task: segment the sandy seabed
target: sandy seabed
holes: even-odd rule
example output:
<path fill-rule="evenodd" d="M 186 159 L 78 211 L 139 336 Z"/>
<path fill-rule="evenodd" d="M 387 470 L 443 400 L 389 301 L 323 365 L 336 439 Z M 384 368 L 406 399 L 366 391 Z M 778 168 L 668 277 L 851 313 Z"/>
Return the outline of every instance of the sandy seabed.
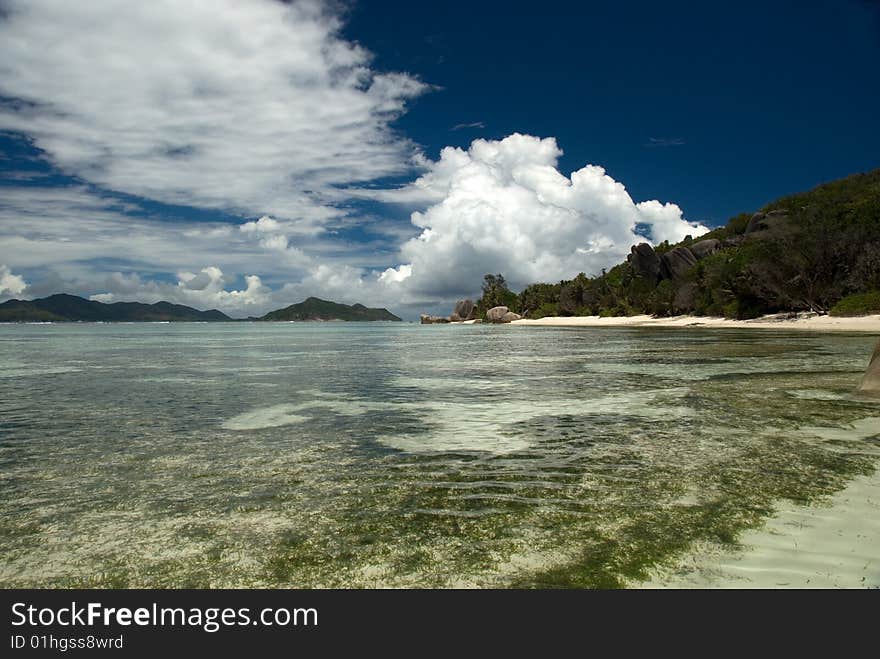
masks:
<path fill-rule="evenodd" d="M 845 489 L 819 505 L 805 507 L 784 501 L 762 528 L 747 532 L 740 539 L 740 549 L 736 551 L 710 545 L 699 547 L 671 567 L 658 571 L 649 582 L 634 585 L 643 588 L 880 588 L 880 471 L 870 476 L 857 477 Z M 684 316 L 660 318 L 644 315 L 628 317 L 548 317 L 540 319 L 514 321 L 513 325 L 573 327 L 637 327 L 761 329 L 880 333 L 880 315 L 841 317 L 803 313 L 770 315 L 750 320 L 735 320 L 713 317 Z M 877 425 L 880 432 L 880 419 L 872 419 Z"/>
<path fill-rule="evenodd" d="M 880 588 L 880 471 L 868 476 L 857 477 L 844 489 L 822 503 L 804 508 L 789 502 L 780 504 L 775 515 L 769 519 L 763 528 L 746 532 L 739 540 L 741 549 L 733 552 L 708 545 L 700 547 L 671 568 L 660 570 L 649 582 L 635 585 L 641 588 Z"/>
<path fill-rule="evenodd" d="M 838 317 L 806 313 L 794 314 L 767 315 L 749 320 L 735 320 L 717 317 L 683 316 L 657 318 L 647 315 L 624 317 L 579 316 L 575 317 L 547 317 L 539 319 L 525 319 L 512 322 L 511 325 L 535 326 L 590 327 L 660 327 L 683 328 L 741 328 L 820 331 L 864 332 L 880 333 L 880 315 L 870 315 L 854 317 Z"/>

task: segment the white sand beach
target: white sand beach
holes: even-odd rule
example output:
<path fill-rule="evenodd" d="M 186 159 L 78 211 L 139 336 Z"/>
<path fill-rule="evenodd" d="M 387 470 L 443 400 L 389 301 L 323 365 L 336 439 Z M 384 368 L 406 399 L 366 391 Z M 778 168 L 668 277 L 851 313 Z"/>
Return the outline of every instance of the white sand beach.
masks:
<path fill-rule="evenodd" d="M 844 489 L 824 502 L 814 506 L 802 507 L 789 502 L 782 503 L 763 528 L 745 533 L 741 538 L 742 551 L 727 551 L 714 546 L 703 546 L 671 568 L 659 570 L 649 582 L 634 585 L 640 588 L 880 588 L 880 472 L 872 475 L 857 477 Z"/>
<path fill-rule="evenodd" d="M 570 317 L 547 317 L 539 319 L 524 319 L 512 322 L 511 325 L 524 326 L 597 327 L 644 327 L 762 329 L 856 332 L 880 333 L 880 315 L 870 315 L 854 317 L 837 317 L 807 313 L 793 314 L 768 315 L 748 320 L 735 320 L 717 317 L 683 316 L 657 318 L 647 315 L 640 315 L 628 317 L 606 317 L 592 316 Z"/>

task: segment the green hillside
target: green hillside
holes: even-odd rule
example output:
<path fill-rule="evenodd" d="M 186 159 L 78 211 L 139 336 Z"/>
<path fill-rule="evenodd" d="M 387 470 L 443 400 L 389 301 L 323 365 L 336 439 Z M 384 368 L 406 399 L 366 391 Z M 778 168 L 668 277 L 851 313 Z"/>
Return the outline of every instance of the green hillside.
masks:
<path fill-rule="evenodd" d="M 84 322 L 149 322 L 172 321 L 184 322 L 227 321 L 232 320 L 227 316 L 218 310 L 200 311 L 187 306 L 161 302 L 150 304 L 134 302 L 120 302 L 107 304 L 68 294 L 58 294 L 30 301 L 12 300 L 0 304 L 0 322 L 36 322 L 40 321 L 67 322 L 79 321 Z"/>
<path fill-rule="evenodd" d="M 532 284 L 517 295 L 508 290 L 501 275 L 486 275 L 478 308 L 480 312 L 500 303 L 527 317 L 587 315 L 617 316 L 649 313 L 658 316 L 689 314 L 749 318 L 768 313 L 807 311 L 845 315 L 880 313 L 880 169 L 817 186 L 810 191 L 784 197 L 753 213 L 745 213 L 731 218 L 727 224 L 695 239 L 689 237 L 674 245 L 664 243 L 653 247 L 645 243 L 633 247 L 628 260 L 594 278 L 582 273 L 570 281 Z"/>
<path fill-rule="evenodd" d="M 313 297 L 309 297 L 303 302 L 270 312 L 263 316 L 260 320 L 271 321 L 400 321 L 401 319 L 383 308 L 379 309 L 371 309 L 360 304 L 348 305 L 328 301 Z"/>

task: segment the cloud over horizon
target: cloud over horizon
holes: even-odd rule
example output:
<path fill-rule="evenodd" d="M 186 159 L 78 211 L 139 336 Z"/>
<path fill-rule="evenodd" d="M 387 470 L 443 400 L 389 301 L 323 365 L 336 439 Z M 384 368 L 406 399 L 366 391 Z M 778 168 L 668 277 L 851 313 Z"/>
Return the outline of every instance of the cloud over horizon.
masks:
<path fill-rule="evenodd" d="M 588 165 L 565 177 L 556 167 L 561 152 L 555 139 L 515 134 L 500 140 L 475 139 L 467 150 L 447 146 L 436 161 L 425 161 L 426 173 L 402 189 L 381 191 L 383 198 L 421 204 L 410 220 L 415 236 L 400 243 L 390 265 L 369 264 L 361 254 L 333 253 L 324 236 L 298 233 L 298 226 L 266 216 L 236 225 L 217 223 L 176 224 L 121 216 L 117 201 L 100 197 L 83 188 L 56 189 L 32 206 L 28 188 L 7 188 L 6 199 L 0 205 L 0 239 L 15 251 L 6 261 L 16 267 L 50 266 L 54 275 L 26 289 L 29 295 L 46 294 L 61 282 L 90 291 L 91 298 L 106 302 L 123 300 L 168 301 L 251 316 L 315 295 L 343 302 L 402 309 L 411 316 L 421 310 L 437 308 L 457 298 L 477 294 L 483 274 L 501 272 L 515 290 L 538 281 L 551 282 L 574 277 L 579 272 L 594 274 L 623 260 L 632 244 L 646 240 L 642 232 L 649 230 L 653 242 L 678 241 L 688 234 L 696 236 L 708 230 L 705 226 L 685 220 L 678 205 L 651 200 L 635 203 L 622 184 L 595 165 Z M 94 273 L 88 264 L 125 253 L 127 269 Z M 149 272 L 176 272 L 176 281 L 161 281 Z M 238 278 L 243 273 L 244 289 L 229 288 Z M 265 272 L 274 274 L 275 286 L 265 283 Z M 15 219 L 14 233 L 5 229 Z"/>
<path fill-rule="evenodd" d="M 0 299 L 17 296 L 24 292 L 28 285 L 22 277 L 13 273 L 6 265 L 0 264 Z"/>
<path fill-rule="evenodd" d="M 384 271 L 381 280 L 399 286 L 412 296 L 447 298 L 474 292 L 485 273 L 502 273 L 515 289 L 539 281 L 551 282 L 574 277 L 579 271 L 593 274 L 624 259 L 632 244 L 645 240 L 636 228 L 649 228 L 653 242 L 677 242 L 689 234 L 696 236 L 709 230 L 703 225 L 686 221 L 678 205 L 651 200 L 636 204 L 621 183 L 608 176 L 602 166 L 588 165 L 566 177 L 556 167 L 562 152 L 554 139 L 515 134 L 500 140 L 475 139 L 468 150 L 446 147 L 437 161 L 428 165 L 428 172 L 401 193 L 405 198 L 418 191 L 428 198 L 438 199 L 424 211 L 413 213 L 412 223 L 423 230 L 419 236 L 403 243 L 400 253 L 404 266 Z"/>
<path fill-rule="evenodd" d="M 252 308 L 259 311 L 254 315 L 262 315 L 258 312 L 271 300 L 272 291 L 263 284 L 259 276 L 249 275 L 245 277 L 246 287 L 242 290 L 228 290 L 222 270 L 214 266 L 208 266 L 198 273 L 186 272 L 178 273 L 176 284 L 166 282 L 144 281 L 136 274 L 126 275 L 114 272 L 107 281 L 113 292 L 90 295 L 90 299 L 106 303 L 127 300 L 134 296 L 140 301 L 150 303 L 169 301 L 202 309 L 217 308 L 235 309 L 243 313 Z"/>
<path fill-rule="evenodd" d="M 513 287 L 595 273 L 620 261 L 647 229 L 655 243 L 701 233 L 706 227 L 685 220 L 678 205 L 652 200 L 638 202 L 599 165 L 587 165 L 567 176 L 557 169 L 562 152 L 555 139 L 515 133 L 499 140 L 474 139 L 468 148 L 445 147 L 434 161 L 392 126 L 411 100 L 433 88 L 410 73 L 374 71 L 370 52 L 342 36 L 339 8 L 317 1 L 157 0 L 149 4 L 111 0 L 71 3 L 48 0 L 9 0 L 0 19 L 0 135 L 22 136 L 36 154 L 20 157 L 45 160 L 59 175 L 42 182 L 35 172 L 6 172 L 0 202 L 0 296 L 37 297 L 63 291 L 107 301 L 168 301 L 240 315 L 257 315 L 313 295 L 344 302 L 388 307 L 409 316 L 446 307 L 458 297 L 477 295 L 484 273 L 502 272 Z M 164 217 L 169 205 L 203 211 L 199 219 Z M 483 129 L 483 121 L 454 125 L 452 131 Z M 412 182 L 396 187 L 382 184 L 389 177 Z M 399 209 L 413 211 L 407 223 Z"/>

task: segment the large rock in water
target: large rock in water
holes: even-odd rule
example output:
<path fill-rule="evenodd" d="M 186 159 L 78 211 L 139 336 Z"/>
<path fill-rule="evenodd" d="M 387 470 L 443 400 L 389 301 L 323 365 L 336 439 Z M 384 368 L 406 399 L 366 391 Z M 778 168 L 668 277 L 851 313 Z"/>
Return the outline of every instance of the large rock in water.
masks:
<path fill-rule="evenodd" d="M 627 258 L 631 265 L 634 273 L 638 276 L 652 282 L 656 282 L 660 280 L 661 266 L 661 260 L 649 243 L 641 243 L 631 248 L 631 252 Z"/>
<path fill-rule="evenodd" d="M 447 317 L 434 316 L 425 314 L 420 315 L 420 324 L 436 324 L 449 323 L 450 319 Z"/>
<path fill-rule="evenodd" d="M 488 322 L 493 323 L 499 323 L 503 322 L 503 316 L 509 312 L 509 308 L 505 306 L 498 306 L 490 309 L 486 312 L 486 318 Z"/>
<path fill-rule="evenodd" d="M 522 316 L 513 312 L 509 311 L 503 315 L 500 322 L 505 323 L 514 322 L 512 321 L 521 320 Z"/>
<path fill-rule="evenodd" d="M 689 249 L 698 260 L 705 258 L 718 250 L 721 244 L 719 240 L 715 239 L 706 239 L 692 244 Z"/>
<path fill-rule="evenodd" d="M 461 320 L 470 320 L 475 318 L 475 310 L 476 312 L 475 303 L 469 299 L 464 299 L 457 302 L 454 308 L 453 315 L 459 316 Z"/>
<path fill-rule="evenodd" d="M 878 342 L 861 383 L 859 390 L 865 392 L 875 395 L 880 395 L 880 342 Z"/>
<path fill-rule="evenodd" d="M 664 279 L 682 279 L 689 270 L 697 263 L 697 259 L 691 250 L 685 247 L 677 247 L 661 255 L 661 274 Z"/>

